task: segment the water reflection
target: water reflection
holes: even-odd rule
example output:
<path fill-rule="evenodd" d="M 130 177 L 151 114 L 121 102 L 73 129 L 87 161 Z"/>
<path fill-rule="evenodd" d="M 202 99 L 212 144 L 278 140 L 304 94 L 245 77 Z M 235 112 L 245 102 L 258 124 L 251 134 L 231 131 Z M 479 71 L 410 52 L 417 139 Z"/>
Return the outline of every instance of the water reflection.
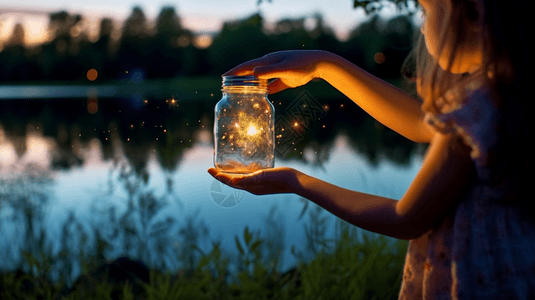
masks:
<path fill-rule="evenodd" d="M 2 132 L 2 151 L 11 151 L 11 146 L 19 157 L 27 152 L 27 137 L 34 132 L 53 143 L 51 167 L 55 170 L 65 170 L 83 164 L 83 149 L 93 138 L 102 143 L 104 160 L 110 160 L 117 148 L 121 148 L 124 155 L 139 173 L 145 168 L 149 151 L 155 151 L 159 162 L 165 170 L 173 171 L 179 166 L 184 150 L 189 149 L 196 140 L 198 132 L 213 127 L 213 110 L 220 94 L 216 86 L 211 88 L 206 88 L 196 96 L 192 91 L 195 87 L 183 93 L 188 97 L 151 98 L 143 94 L 140 108 L 135 103 L 137 97 L 123 98 L 98 98 L 98 112 L 94 114 L 88 113 L 87 99 L 25 99 L 0 101 L 0 124 Z M 342 95 L 322 92 L 329 85 L 325 83 L 316 83 L 309 87 L 290 90 L 269 97 L 276 109 L 276 117 L 283 117 L 292 124 L 300 120 L 288 111 L 304 91 L 315 97 L 315 101 L 325 108 L 326 113 L 322 118 L 297 127 L 286 128 L 293 139 L 290 151 L 278 152 L 278 159 L 285 161 L 295 160 L 320 166 L 328 159 L 336 136 L 344 132 L 349 138 L 349 144 L 353 150 L 366 156 L 370 163 L 376 165 L 382 158 L 400 165 L 408 165 L 411 155 L 423 152 L 421 148 L 376 121 Z M 312 150 L 308 156 L 302 154 L 306 150 Z M 207 137 L 207 142 L 212 144 L 212 137 Z"/>
<path fill-rule="evenodd" d="M 266 224 L 258 227 L 266 235 L 265 264 L 281 259 L 286 267 L 295 262 L 287 252 L 288 241 L 305 240 L 304 235 L 295 233 L 301 231 L 304 214 L 310 205 L 307 201 L 299 202 L 293 196 L 281 195 L 251 197 L 231 208 L 219 207 L 210 198 L 211 179 L 205 170 L 212 165 L 212 146 L 213 108 L 218 99 L 203 96 L 191 100 L 146 98 L 141 108 L 130 105 L 129 99 L 99 99 L 98 113 L 90 114 L 87 110 L 86 99 L 64 99 L 0 101 L 0 233 L 2 237 L 1 253 L 12 263 L 0 268 L 14 268 L 19 265 L 28 270 L 33 266 L 19 259 L 26 254 L 39 258 L 42 253 L 50 253 L 52 262 L 47 262 L 48 270 L 57 277 L 64 273 L 73 276 L 85 268 L 75 263 L 76 259 L 84 258 L 92 264 L 124 254 L 144 260 L 149 266 L 163 269 L 192 268 L 199 257 L 199 252 L 191 249 L 194 244 L 205 250 L 210 248 L 210 240 L 221 242 L 230 257 L 235 256 L 232 236 L 241 233 L 245 226 L 255 227 L 262 218 Z M 422 149 L 378 124 L 357 107 L 342 99 L 317 97 L 318 102 L 328 107 L 325 116 L 302 131 L 292 150 L 277 158 L 276 166 L 287 165 L 347 188 L 380 194 L 374 182 L 390 173 L 407 180 L 397 186 L 402 191 L 415 174 L 413 167 Z M 306 236 L 326 236 L 334 228 L 316 213 L 309 216 L 319 224 L 307 227 Z M 284 115 L 286 107 L 300 92 L 297 88 L 280 97 L 271 97 L 278 112 Z M 308 241 L 304 249 L 317 249 L 317 243 Z M 399 197 L 400 191 L 396 190 L 382 196 Z M 275 208 L 284 211 L 285 215 L 277 214 Z"/>

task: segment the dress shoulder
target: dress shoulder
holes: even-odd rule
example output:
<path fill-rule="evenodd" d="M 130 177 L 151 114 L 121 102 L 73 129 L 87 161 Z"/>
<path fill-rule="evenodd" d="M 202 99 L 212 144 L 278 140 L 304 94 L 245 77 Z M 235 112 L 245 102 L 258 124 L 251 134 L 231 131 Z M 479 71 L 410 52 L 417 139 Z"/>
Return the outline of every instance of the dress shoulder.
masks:
<path fill-rule="evenodd" d="M 426 113 L 425 117 L 425 121 L 442 133 L 452 133 L 457 134 L 461 137 L 465 144 L 471 148 L 471 157 L 481 167 L 486 166 L 492 158 L 492 153 L 498 143 L 498 128 L 500 120 L 500 113 L 494 102 L 495 93 L 484 84 L 483 78 L 477 79 L 469 78 L 469 80 L 462 82 L 451 89 L 442 97 L 438 99 L 437 103 L 441 110 L 441 114 Z"/>

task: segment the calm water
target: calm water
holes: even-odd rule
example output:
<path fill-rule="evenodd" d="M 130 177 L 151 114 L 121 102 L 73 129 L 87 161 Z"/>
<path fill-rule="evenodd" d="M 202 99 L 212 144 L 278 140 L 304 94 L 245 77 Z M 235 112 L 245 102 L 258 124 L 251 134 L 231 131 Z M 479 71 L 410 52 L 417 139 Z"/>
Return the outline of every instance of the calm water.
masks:
<path fill-rule="evenodd" d="M 104 232 L 112 226 L 108 213 L 110 209 L 115 209 L 115 215 L 120 216 L 129 210 L 129 203 L 141 203 L 139 199 L 154 199 L 167 204 L 159 210 L 149 205 L 145 206 L 147 213 L 134 216 L 136 228 L 154 228 L 150 225 L 173 217 L 166 239 L 159 242 L 170 253 L 179 253 L 187 243 L 179 230 L 188 226 L 198 230 L 205 226 L 208 234 L 199 233 L 196 244 L 207 253 L 212 249 L 211 241 L 221 241 L 224 253 L 232 257 L 239 255 L 233 237 L 242 237 L 245 226 L 282 247 L 280 270 L 285 270 L 298 263 L 289 250 L 293 244 L 297 251 L 308 252 L 304 224 L 310 224 L 309 212 L 315 211 L 315 205 L 309 201 L 306 214 L 300 219 L 306 201 L 295 195 L 279 195 L 257 196 L 241 191 L 236 191 L 213 180 L 206 170 L 213 166 L 213 106 L 221 95 L 209 90 L 198 91 L 203 96 L 197 100 L 157 99 L 143 94 L 144 107 L 122 98 L 99 100 L 97 113 L 90 113 L 89 99 L 50 99 L 0 100 L 0 252 L 4 256 L 0 269 L 10 269 L 20 257 L 18 247 L 22 246 L 24 233 L 23 218 L 18 218 L 22 199 L 35 209 L 34 217 L 42 213 L 41 223 L 54 250 L 59 251 L 63 224 L 68 220 L 70 210 L 89 234 L 93 226 Z M 318 97 L 317 102 L 325 108 L 324 116 L 308 123 L 304 130 L 294 132 L 287 141 L 293 141 L 292 148 L 279 145 L 276 166 L 289 166 L 341 187 L 398 199 L 403 195 L 421 165 L 421 156 L 413 143 L 399 145 L 400 138 L 364 115 L 348 101 Z M 322 216 L 327 218 L 325 238 L 335 238 L 336 217 L 323 210 Z M 111 259 L 125 254 L 119 239 L 109 238 L 115 249 L 106 255 Z M 156 239 L 146 238 L 149 250 L 158 247 Z M 166 262 L 167 267 L 174 270 L 178 267 L 174 262 Z M 278 114 L 283 116 L 286 111 L 279 107 Z M 73 276 L 80 273 L 79 267 Z"/>

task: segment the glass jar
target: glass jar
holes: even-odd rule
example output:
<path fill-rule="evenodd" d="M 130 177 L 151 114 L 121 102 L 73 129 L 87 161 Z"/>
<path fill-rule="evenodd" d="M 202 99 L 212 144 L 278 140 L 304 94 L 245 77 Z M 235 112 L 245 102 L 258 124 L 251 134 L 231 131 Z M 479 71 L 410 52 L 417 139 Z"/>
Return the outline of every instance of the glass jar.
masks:
<path fill-rule="evenodd" d="M 254 76 L 222 76 L 222 99 L 215 105 L 214 139 L 214 164 L 217 169 L 227 173 L 250 173 L 260 169 L 273 168 L 274 164 L 275 136 L 274 127 L 275 120 L 273 104 L 267 99 L 267 80 L 258 78 Z"/>

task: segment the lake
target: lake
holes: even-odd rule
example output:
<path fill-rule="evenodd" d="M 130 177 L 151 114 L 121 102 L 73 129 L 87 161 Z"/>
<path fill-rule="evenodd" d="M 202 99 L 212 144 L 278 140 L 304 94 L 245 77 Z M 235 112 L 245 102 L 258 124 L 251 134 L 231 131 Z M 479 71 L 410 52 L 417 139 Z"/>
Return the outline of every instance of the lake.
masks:
<path fill-rule="evenodd" d="M 211 251 L 213 241 L 220 241 L 224 253 L 232 257 L 238 257 L 235 235 L 242 241 L 245 226 L 270 243 L 265 250 L 268 256 L 280 256 L 279 270 L 285 271 L 298 262 L 289 249 L 293 245 L 298 252 L 309 253 L 310 249 L 304 227 L 312 228 L 326 239 L 336 239 L 339 219 L 310 202 L 291 194 L 257 196 L 222 185 L 206 172 L 213 164 L 213 108 L 221 96 L 219 79 L 182 79 L 172 82 L 134 86 L 66 87 L 32 87 L 0 87 L 0 232 L 0 269 L 13 269 L 21 259 L 19 248 L 39 254 L 39 232 L 45 232 L 45 243 L 54 254 L 65 247 L 77 254 L 79 242 L 84 242 L 79 232 L 86 232 L 88 245 L 94 245 L 96 231 L 112 245 L 104 253 L 108 260 L 125 254 L 142 259 L 149 265 L 176 270 L 179 266 L 176 256 L 195 261 L 198 257 L 186 248 L 194 243 L 206 253 Z M 278 141 L 275 166 L 288 166 L 341 187 L 400 200 L 421 166 L 424 147 L 408 141 L 375 121 L 354 104 L 325 83 L 315 82 L 301 88 L 269 96 L 276 109 L 276 131 L 298 120 L 301 127 L 290 130 Z M 309 110 L 291 111 L 288 107 L 302 102 L 316 107 L 316 111 Z M 313 228 L 313 216 L 324 218 L 324 223 Z M 118 234 L 113 229 L 120 226 L 132 234 Z M 81 273 L 78 265 L 72 272 L 73 279 Z"/>

